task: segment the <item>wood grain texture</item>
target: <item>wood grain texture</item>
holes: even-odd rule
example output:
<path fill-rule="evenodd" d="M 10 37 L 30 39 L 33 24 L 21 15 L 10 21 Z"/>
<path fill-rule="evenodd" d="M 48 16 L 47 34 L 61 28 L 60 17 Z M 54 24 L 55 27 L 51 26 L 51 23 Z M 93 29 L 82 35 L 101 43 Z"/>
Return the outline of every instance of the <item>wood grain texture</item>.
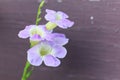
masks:
<path fill-rule="evenodd" d="M 70 40 L 69 44 L 65 46 L 68 50 L 68 54 L 65 59 L 61 59 L 62 63 L 60 67 L 54 68 L 47 67 L 43 65 L 39 67 L 36 67 L 34 71 L 33 70 L 33 74 L 29 80 L 120 80 L 120 0 L 67 0 L 63 0 L 63 3 L 57 3 L 56 0 L 49 0 L 48 2 L 43 9 L 43 14 L 41 15 L 44 15 L 44 11 L 46 8 L 51 9 L 57 10 L 61 10 L 65 12 L 69 15 L 71 20 L 75 21 L 75 26 L 66 30 L 65 30 L 57 28 L 55 31 L 65 33 Z M 29 44 L 27 40 L 19 39 L 17 36 L 18 32 L 22 29 L 27 25 L 34 24 L 38 5 L 38 1 L 36 0 L 0 0 L 0 35 L 1 33 L 0 40 L 0 80 L 20 80 L 26 59 L 26 52 L 28 48 L 29 50 Z M 42 20 L 41 24 L 43 24 L 47 21 L 43 20 Z"/>

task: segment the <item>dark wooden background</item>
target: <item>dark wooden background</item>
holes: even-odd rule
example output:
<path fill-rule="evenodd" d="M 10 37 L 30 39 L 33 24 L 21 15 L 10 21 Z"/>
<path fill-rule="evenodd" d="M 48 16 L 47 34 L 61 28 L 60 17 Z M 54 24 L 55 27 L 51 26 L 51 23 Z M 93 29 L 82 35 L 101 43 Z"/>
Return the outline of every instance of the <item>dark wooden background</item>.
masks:
<path fill-rule="evenodd" d="M 69 15 L 71 20 L 75 21 L 75 23 L 74 27 L 64 30 L 59 28 L 55 29 L 55 31 L 65 33 L 70 40 L 69 44 L 65 45 L 68 50 L 68 54 L 65 58 L 61 60 L 62 62 L 61 66 L 54 68 L 47 67 L 43 65 L 39 67 L 36 67 L 30 79 L 28 80 L 120 80 L 120 0 L 65 0 L 61 3 L 59 3 L 55 0 L 48 0 L 48 2 L 43 9 L 43 14 L 41 15 L 44 15 L 44 11 L 46 8 L 56 10 L 61 10 L 65 12 Z M 25 27 L 26 25 L 35 24 L 35 18 L 37 10 L 39 4 L 37 0 L 0 0 L 0 80 L 20 80 L 22 74 L 26 59 L 26 52 L 28 48 L 29 50 L 29 44 L 28 40 L 19 39 L 17 35 L 19 31 Z M 44 19 L 41 23 L 41 24 L 45 24 L 45 20 Z"/>

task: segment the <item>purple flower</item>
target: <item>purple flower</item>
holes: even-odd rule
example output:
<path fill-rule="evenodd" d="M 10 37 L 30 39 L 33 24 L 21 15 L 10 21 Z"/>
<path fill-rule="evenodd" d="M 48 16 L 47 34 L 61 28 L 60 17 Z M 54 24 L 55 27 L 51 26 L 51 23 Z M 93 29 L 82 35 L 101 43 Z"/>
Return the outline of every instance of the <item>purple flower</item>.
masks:
<path fill-rule="evenodd" d="M 71 21 L 66 18 L 69 18 L 69 16 L 63 12 L 61 11 L 55 12 L 57 11 L 46 9 L 47 15 L 46 13 L 45 18 L 46 20 L 51 22 L 50 27 L 51 25 L 52 24 L 54 26 L 52 23 L 54 23 L 60 27 L 64 29 L 69 28 L 67 27 L 72 27 L 74 23 L 74 22 Z"/>
<path fill-rule="evenodd" d="M 30 40 L 33 41 L 38 41 L 38 42 L 42 40 L 45 40 L 53 42 L 58 45 L 63 45 L 67 44 L 69 39 L 65 37 L 65 35 L 64 34 L 56 33 L 51 33 L 51 31 L 47 30 L 45 26 L 43 25 L 35 26 L 37 25 L 29 25 L 31 26 L 26 26 L 26 28 L 25 29 L 20 31 L 18 35 L 20 38 L 26 38 L 30 37 Z"/>
<path fill-rule="evenodd" d="M 44 40 L 49 33 L 51 33 L 51 31 L 48 31 L 45 26 L 46 25 L 38 25 L 40 26 L 32 25 L 28 25 L 30 26 L 26 26 L 24 30 L 21 30 L 18 34 L 19 39 L 20 38 L 24 38 L 25 39 L 29 37 L 30 37 L 30 40 L 37 41 Z"/>
<path fill-rule="evenodd" d="M 27 59 L 31 65 L 38 66 L 40 66 L 42 63 L 43 61 L 45 65 L 48 66 L 55 67 L 59 66 L 61 62 L 60 61 L 58 58 L 64 58 L 66 56 L 67 52 L 65 48 L 63 46 L 54 44 L 54 43 L 47 41 L 41 41 L 40 43 L 31 48 L 27 51 Z"/>

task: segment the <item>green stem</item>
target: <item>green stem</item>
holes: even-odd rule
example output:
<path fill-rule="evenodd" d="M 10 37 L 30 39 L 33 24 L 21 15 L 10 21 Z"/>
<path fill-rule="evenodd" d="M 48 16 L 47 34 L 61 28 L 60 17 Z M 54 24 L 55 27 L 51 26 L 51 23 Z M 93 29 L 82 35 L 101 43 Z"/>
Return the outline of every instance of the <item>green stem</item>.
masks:
<path fill-rule="evenodd" d="M 23 75 L 21 80 L 27 80 L 28 77 L 26 75 L 28 71 L 29 67 L 30 69 L 30 64 L 27 60 L 26 62 L 26 66 L 25 64 Z"/>
<path fill-rule="evenodd" d="M 31 76 L 32 72 L 34 69 L 33 65 L 31 69 L 27 74 L 26 77 L 29 78 Z"/>
<path fill-rule="evenodd" d="M 41 10 L 44 5 L 45 1 L 43 0 L 42 0 L 38 8 L 38 10 L 36 18 L 36 25 L 38 25 L 41 19 L 40 14 L 41 16 Z"/>
<path fill-rule="evenodd" d="M 24 71 L 22 77 L 22 79 L 20 80 L 27 80 L 30 76 L 31 75 L 34 68 L 32 65 L 32 68 L 30 64 L 27 60 L 24 68 Z M 36 25 L 38 25 L 41 19 L 40 14 L 41 16 L 41 9 L 43 6 L 45 2 L 46 1 L 42 0 L 38 8 L 38 10 L 36 20 Z M 31 42 L 30 41 L 31 45 L 30 47 L 33 47 L 34 45 L 33 46 Z"/>

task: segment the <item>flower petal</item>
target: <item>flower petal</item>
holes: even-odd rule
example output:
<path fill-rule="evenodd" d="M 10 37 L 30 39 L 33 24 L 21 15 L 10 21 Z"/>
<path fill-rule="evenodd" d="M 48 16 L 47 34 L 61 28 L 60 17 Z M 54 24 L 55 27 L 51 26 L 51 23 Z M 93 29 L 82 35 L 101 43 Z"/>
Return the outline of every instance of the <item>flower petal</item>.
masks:
<path fill-rule="evenodd" d="M 55 21 L 56 17 L 56 12 L 53 10 L 46 9 L 47 14 L 45 15 L 45 19 L 48 21 Z"/>
<path fill-rule="evenodd" d="M 53 49 L 54 55 L 54 56 L 60 58 L 64 58 L 66 56 L 67 52 L 67 51 L 64 47 L 57 45 L 55 46 L 54 47 L 54 51 Z"/>
<path fill-rule="evenodd" d="M 32 27 L 36 27 L 36 25 L 30 25 L 25 27 L 26 30 L 30 30 Z"/>
<path fill-rule="evenodd" d="M 25 30 L 21 30 L 18 34 L 18 37 L 21 38 L 25 38 L 25 39 L 29 37 L 30 35 L 29 36 L 29 31 Z"/>
<path fill-rule="evenodd" d="M 46 66 L 56 67 L 60 65 L 61 61 L 60 63 L 60 60 L 55 57 L 51 55 L 46 55 L 44 58 L 44 62 Z"/>
<path fill-rule="evenodd" d="M 65 13 L 61 11 L 58 11 L 57 14 L 58 15 L 62 17 L 62 19 L 69 18 L 69 16 Z"/>
<path fill-rule="evenodd" d="M 39 51 L 38 50 L 40 46 L 38 45 L 37 45 L 33 47 L 27 51 L 27 59 L 29 62 L 31 64 L 35 66 L 40 66 L 42 63 L 42 59 L 39 54 Z"/>
<path fill-rule="evenodd" d="M 64 20 L 60 20 L 56 22 L 57 25 L 62 28 L 65 29 L 69 27 L 72 27 L 74 24 L 75 23 L 67 19 L 62 19 Z"/>
<path fill-rule="evenodd" d="M 30 35 L 29 30 L 33 27 L 35 27 L 35 25 L 28 25 L 30 26 L 26 26 L 24 30 L 22 30 L 18 33 L 18 37 L 21 38 L 26 38 L 30 37 Z"/>
<path fill-rule="evenodd" d="M 56 12 L 56 11 L 48 9 L 46 9 L 47 14 L 48 13 L 55 14 Z"/>
<path fill-rule="evenodd" d="M 60 45 L 64 45 L 67 44 L 69 39 L 64 36 L 66 35 L 58 33 L 54 33 L 49 36 L 51 36 L 51 40 L 56 44 Z"/>

